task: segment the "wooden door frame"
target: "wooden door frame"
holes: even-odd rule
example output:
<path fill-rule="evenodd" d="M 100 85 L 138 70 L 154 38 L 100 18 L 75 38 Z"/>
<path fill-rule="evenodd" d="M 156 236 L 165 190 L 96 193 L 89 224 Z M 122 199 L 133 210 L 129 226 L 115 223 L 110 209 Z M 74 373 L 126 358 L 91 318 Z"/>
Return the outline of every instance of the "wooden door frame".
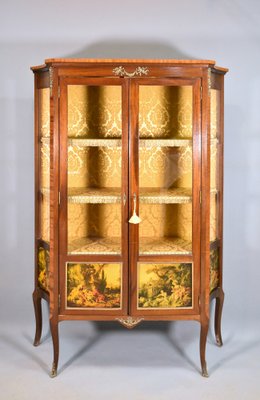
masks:
<path fill-rule="evenodd" d="M 134 316 L 153 317 L 176 317 L 181 315 L 188 318 L 194 315 L 194 319 L 200 312 L 199 296 L 200 294 L 200 258 L 201 206 L 200 202 L 201 196 L 201 77 L 192 78 L 188 77 L 177 78 L 173 78 L 139 78 L 131 80 L 130 89 L 130 108 L 129 157 L 129 215 L 132 215 L 133 207 L 133 194 L 136 193 L 137 197 L 137 214 L 139 210 L 139 143 L 138 128 L 139 100 L 138 89 L 139 85 L 153 85 L 178 86 L 189 85 L 193 87 L 192 93 L 193 111 L 192 123 L 193 129 L 192 173 L 193 175 L 192 200 L 192 255 L 185 255 L 138 256 L 139 246 L 139 226 L 129 224 L 129 255 L 130 277 L 129 299 L 130 303 L 130 314 Z M 142 262 L 153 262 L 161 263 L 174 262 L 178 263 L 183 262 L 193 262 L 193 304 L 192 308 L 186 309 L 182 308 L 178 309 L 138 309 L 137 304 L 138 293 L 137 272 L 137 266 L 140 258 Z"/>
<path fill-rule="evenodd" d="M 59 189 L 60 193 L 59 224 L 60 245 L 59 252 L 59 282 L 60 304 L 59 319 L 68 319 L 75 317 L 79 319 L 91 319 L 91 315 L 94 319 L 102 320 L 120 316 L 126 316 L 128 312 L 128 207 L 128 122 L 129 116 L 128 97 L 128 81 L 115 77 L 111 78 L 101 77 L 80 77 L 70 76 L 67 72 L 66 76 L 60 76 L 59 80 L 60 92 L 60 111 L 59 115 L 60 137 L 60 160 Z M 122 201 L 121 206 L 122 214 L 122 255 L 68 255 L 67 252 L 67 129 L 68 121 L 67 98 L 67 89 L 68 85 L 105 86 L 112 86 L 114 85 L 122 87 L 122 169 L 121 173 L 122 187 Z M 122 263 L 122 275 L 121 296 L 122 304 L 120 309 L 72 309 L 66 307 L 66 262 L 85 263 L 91 262 L 100 263 Z M 126 202 L 124 205 L 124 193 L 126 197 Z"/>

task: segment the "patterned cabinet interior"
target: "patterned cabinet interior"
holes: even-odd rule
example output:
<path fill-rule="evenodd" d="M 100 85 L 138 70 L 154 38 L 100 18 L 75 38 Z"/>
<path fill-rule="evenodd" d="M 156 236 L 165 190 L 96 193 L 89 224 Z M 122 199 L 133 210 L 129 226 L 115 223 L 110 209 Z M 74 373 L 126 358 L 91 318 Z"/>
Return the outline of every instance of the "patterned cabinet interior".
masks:
<path fill-rule="evenodd" d="M 117 255 L 121 254 L 121 186 L 122 132 L 122 114 L 121 109 L 122 95 L 120 86 L 102 86 L 68 85 L 68 214 L 68 254 L 102 254 Z"/>
<path fill-rule="evenodd" d="M 192 86 L 171 86 L 139 85 L 139 205 L 141 222 L 139 226 L 139 255 L 152 254 L 190 254 L 192 250 Z"/>

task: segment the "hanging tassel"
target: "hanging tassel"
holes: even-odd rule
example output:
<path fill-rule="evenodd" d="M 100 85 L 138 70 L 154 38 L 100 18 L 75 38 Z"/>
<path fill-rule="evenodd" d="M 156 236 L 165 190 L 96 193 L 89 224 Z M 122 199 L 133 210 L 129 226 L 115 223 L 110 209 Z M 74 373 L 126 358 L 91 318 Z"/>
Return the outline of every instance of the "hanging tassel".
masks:
<path fill-rule="evenodd" d="M 136 214 L 136 195 L 134 192 L 134 207 L 133 214 L 129 220 L 129 223 L 134 224 L 139 224 L 141 221 L 140 217 Z"/>

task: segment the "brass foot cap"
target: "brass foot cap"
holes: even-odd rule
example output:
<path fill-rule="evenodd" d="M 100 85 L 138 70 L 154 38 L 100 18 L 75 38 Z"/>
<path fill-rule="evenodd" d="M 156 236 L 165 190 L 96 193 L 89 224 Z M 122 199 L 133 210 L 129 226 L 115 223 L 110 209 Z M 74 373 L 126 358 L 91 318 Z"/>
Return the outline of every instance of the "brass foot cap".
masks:
<path fill-rule="evenodd" d="M 203 368 L 202 371 L 202 376 L 206 378 L 210 377 L 209 376 L 209 375 L 206 368 Z"/>
<path fill-rule="evenodd" d="M 221 347 L 223 344 L 222 339 L 218 336 L 216 336 L 216 340 L 217 346 Z"/>
<path fill-rule="evenodd" d="M 50 375 L 51 378 L 53 378 L 57 376 L 57 369 L 55 365 L 53 365 L 52 368 Z"/>

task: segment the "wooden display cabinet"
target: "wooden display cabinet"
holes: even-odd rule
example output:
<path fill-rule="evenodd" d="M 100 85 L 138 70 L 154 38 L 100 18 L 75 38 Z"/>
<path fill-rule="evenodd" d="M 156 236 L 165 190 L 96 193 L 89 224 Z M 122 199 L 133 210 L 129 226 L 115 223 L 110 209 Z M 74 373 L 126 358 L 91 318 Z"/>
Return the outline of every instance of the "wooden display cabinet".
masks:
<path fill-rule="evenodd" d="M 207 376 L 205 352 L 209 321 L 209 302 L 215 298 L 215 331 L 217 344 L 222 346 L 221 329 L 221 317 L 224 295 L 222 287 L 223 144 L 223 121 L 224 75 L 228 69 L 216 67 L 213 60 L 134 60 L 48 59 L 43 66 L 32 67 L 35 78 L 35 287 L 33 295 L 36 320 L 35 346 L 40 343 L 42 327 L 41 299 L 47 300 L 50 305 L 50 323 L 54 352 L 52 376 L 57 374 L 59 349 L 58 322 L 66 320 L 118 321 L 127 328 L 133 328 L 143 320 L 197 320 L 201 325 L 200 348 L 202 375 Z"/>

